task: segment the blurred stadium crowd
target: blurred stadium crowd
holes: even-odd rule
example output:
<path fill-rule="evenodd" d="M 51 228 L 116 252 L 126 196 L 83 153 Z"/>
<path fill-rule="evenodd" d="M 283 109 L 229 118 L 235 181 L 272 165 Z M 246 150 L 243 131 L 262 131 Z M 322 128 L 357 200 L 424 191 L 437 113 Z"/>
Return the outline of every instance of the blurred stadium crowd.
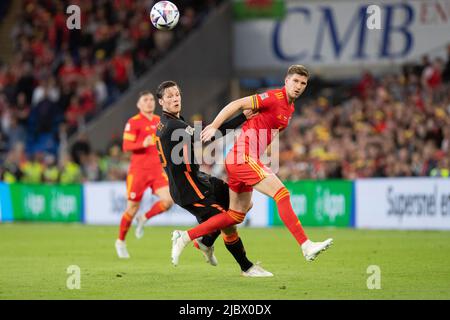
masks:
<path fill-rule="evenodd" d="M 301 179 L 342 178 L 349 179 L 370 177 L 440 176 L 449 177 L 450 141 L 450 46 L 449 44 L 447 61 L 437 58 L 431 61 L 426 55 L 420 63 L 403 65 L 403 72 L 383 76 L 377 79 L 367 71 L 352 89 L 351 97 L 336 105 L 332 105 L 327 98 L 320 96 L 305 105 L 300 102 L 300 114 L 291 120 L 290 126 L 280 140 L 280 178 Z"/>
<path fill-rule="evenodd" d="M 22 0 L 24 9 L 11 36 L 16 52 L 12 61 L 0 64 L 0 173 L 2 181 L 36 183 L 69 183 L 106 180 L 125 180 L 130 156 L 121 152 L 121 139 L 113 140 L 104 155 L 92 150 L 86 138 L 82 137 L 69 149 L 66 137 L 117 99 L 135 79 L 145 72 L 162 56 L 202 21 L 209 9 L 217 5 L 218 0 L 182 1 L 180 25 L 172 32 L 161 32 L 151 28 L 147 14 L 153 0 L 81 1 L 70 0 L 70 4 L 78 4 L 82 9 L 82 30 L 68 32 L 66 25 L 65 3 L 53 0 Z M 279 176 L 283 179 L 307 179 L 416 176 L 449 176 L 450 138 L 450 45 L 447 60 L 423 57 L 422 61 L 402 66 L 404 71 L 377 77 L 368 72 L 347 88 L 349 98 L 336 103 L 326 95 L 320 94 L 312 98 L 300 99 L 296 113 L 286 131 L 280 137 L 280 167 Z M 219 176 L 224 172 L 219 167 L 205 169 Z"/>
<path fill-rule="evenodd" d="M 92 179 L 90 175 L 80 171 L 85 166 L 63 151 L 68 136 L 116 100 L 134 80 L 144 73 L 167 52 L 199 24 L 208 13 L 221 0 L 189 0 L 180 2 L 179 8 L 181 17 L 177 28 L 172 32 L 161 32 L 151 26 L 148 15 L 149 9 L 155 1 L 149 0 L 72 0 L 68 1 L 50 0 L 21 0 L 23 9 L 11 34 L 15 53 L 11 62 L 0 62 L 0 156 L 2 180 L 36 182 L 40 180 L 38 171 L 46 172 L 46 167 L 58 165 L 60 171 L 74 171 L 73 178 L 61 181 L 79 181 L 84 178 Z M 69 30 L 66 26 L 67 15 L 65 11 L 69 5 L 78 5 L 81 9 L 81 30 Z M 2 5 L 0 13 L 4 15 L 6 6 Z"/>

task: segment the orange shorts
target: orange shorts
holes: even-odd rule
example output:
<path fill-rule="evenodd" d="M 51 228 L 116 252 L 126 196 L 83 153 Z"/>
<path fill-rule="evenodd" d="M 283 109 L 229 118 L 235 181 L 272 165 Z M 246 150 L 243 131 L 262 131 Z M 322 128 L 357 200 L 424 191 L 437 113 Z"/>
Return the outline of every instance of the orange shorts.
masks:
<path fill-rule="evenodd" d="M 153 194 L 159 189 L 163 187 L 168 186 L 168 178 L 164 170 L 159 171 L 155 172 L 154 170 L 130 170 L 127 176 L 127 194 L 128 200 L 137 202 L 141 201 L 144 193 L 147 188 L 151 188 Z"/>
<path fill-rule="evenodd" d="M 273 172 L 258 159 L 255 159 L 245 154 L 239 155 L 239 157 L 244 157 L 240 162 L 236 160 L 238 156 L 237 156 L 231 152 L 226 156 L 225 165 L 228 177 L 228 184 L 230 189 L 237 193 L 249 192 L 253 191 L 253 186 L 261 181 Z"/>

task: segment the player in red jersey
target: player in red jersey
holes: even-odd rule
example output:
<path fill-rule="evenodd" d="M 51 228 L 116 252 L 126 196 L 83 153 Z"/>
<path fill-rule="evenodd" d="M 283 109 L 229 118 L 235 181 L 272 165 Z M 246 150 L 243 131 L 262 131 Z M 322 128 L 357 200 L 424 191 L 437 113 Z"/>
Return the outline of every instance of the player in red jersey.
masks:
<path fill-rule="evenodd" d="M 128 120 L 123 135 L 123 151 L 128 152 L 132 152 L 130 165 L 127 178 L 127 195 L 128 199 L 127 208 L 122 217 L 120 225 L 119 236 L 115 244 L 117 253 L 120 258 L 129 258 L 129 254 L 126 247 L 125 238 L 133 219 L 139 208 L 144 193 L 147 188 L 151 188 L 153 193 L 157 195 L 159 199 L 147 213 L 138 218 L 138 224 L 136 230 L 136 237 L 140 239 L 143 235 L 143 226 L 148 219 L 167 210 L 173 205 L 173 201 L 170 195 L 167 176 L 162 167 L 157 149 L 155 145 L 155 138 L 157 126 L 160 121 L 159 116 L 153 114 L 155 109 L 155 99 L 152 93 L 148 91 L 143 91 L 139 96 L 137 107 L 141 112 Z"/>
<path fill-rule="evenodd" d="M 301 247 L 306 260 L 311 261 L 315 259 L 319 253 L 327 249 L 332 243 L 332 239 L 328 239 L 322 242 L 313 242 L 308 239 L 297 216 L 292 208 L 289 192 L 274 173 L 260 161 L 260 157 L 265 151 L 278 131 L 284 130 L 287 126 L 294 110 L 294 101 L 305 91 L 310 73 L 303 65 L 293 65 L 288 70 L 283 88 L 272 90 L 259 94 L 242 98 L 229 103 L 218 115 L 213 122 L 202 131 L 201 137 L 202 141 L 208 141 L 215 136 L 218 128 L 235 113 L 240 110 L 253 110 L 257 115 L 246 122 L 243 127 L 242 132 L 232 150 L 228 153 L 225 162 L 230 192 L 230 205 L 228 211 L 215 216 L 188 231 L 173 231 L 172 262 L 176 265 L 183 249 L 190 241 L 215 230 L 220 229 L 242 222 L 250 205 L 253 188 L 267 195 L 275 200 L 280 217 Z"/>

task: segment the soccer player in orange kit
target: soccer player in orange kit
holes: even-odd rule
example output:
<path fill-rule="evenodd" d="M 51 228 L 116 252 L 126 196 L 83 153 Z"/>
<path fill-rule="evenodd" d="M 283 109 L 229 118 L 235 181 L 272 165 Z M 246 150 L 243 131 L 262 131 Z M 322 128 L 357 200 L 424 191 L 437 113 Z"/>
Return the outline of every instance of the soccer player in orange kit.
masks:
<path fill-rule="evenodd" d="M 148 91 L 143 91 L 139 95 L 137 106 L 140 112 L 136 115 L 128 120 L 123 135 L 123 151 L 128 152 L 132 152 L 130 165 L 126 182 L 127 186 L 127 195 L 128 199 L 126 211 L 123 214 L 120 225 L 119 236 L 115 244 L 116 250 L 119 258 L 130 258 L 125 241 L 125 237 L 138 210 L 144 193 L 147 188 L 151 188 L 153 193 L 157 195 L 159 199 L 148 212 L 138 218 L 138 224 L 136 230 L 136 237 L 140 239 L 143 235 L 143 228 L 146 221 L 156 215 L 168 210 L 173 205 L 173 201 L 170 195 L 167 176 L 161 165 L 158 151 L 155 145 L 155 137 L 157 126 L 160 121 L 160 117 L 154 114 L 155 106 L 155 99 L 152 93 Z"/>
<path fill-rule="evenodd" d="M 293 210 L 290 199 L 290 193 L 276 175 L 260 161 L 260 157 L 265 151 L 275 136 L 274 132 L 283 131 L 287 126 L 294 110 L 294 101 L 305 91 L 309 77 L 309 72 L 303 65 L 292 65 L 288 70 L 285 79 L 285 87 L 242 98 L 229 103 L 217 116 L 213 123 L 204 128 L 201 135 L 202 141 L 209 141 L 214 136 L 221 125 L 239 111 L 250 109 L 259 114 L 245 122 L 242 132 L 234 146 L 227 156 L 225 162 L 230 192 L 230 203 L 229 210 L 213 217 L 188 231 L 174 230 L 172 237 L 172 264 L 177 265 L 181 254 L 185 246 L 191 241 L 205 234 L 242 222 L 250 206 L 253 188 L 274 199 L 281 219 L 301 247 L 303 254 L 307 261 L 312 261 L 332 244 L 332 239 L 328 239 L 322 242 L 313 242 L 308 239 L 297 216 Z"/>

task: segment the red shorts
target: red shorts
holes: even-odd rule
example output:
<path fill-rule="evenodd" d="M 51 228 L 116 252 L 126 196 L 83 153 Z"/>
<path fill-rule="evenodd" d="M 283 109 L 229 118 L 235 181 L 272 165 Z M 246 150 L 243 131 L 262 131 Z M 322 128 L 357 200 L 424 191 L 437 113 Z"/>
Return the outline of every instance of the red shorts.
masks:
<path fill-rule="evenodd" d="M 153 194 L 159 189 L 163 187 L 168 186 L 168 178 L 164 170 L 157 171 L 151 170 L 144 170 L 130 170 L 127 176 L 127 194 L 128 200 L 138 202 L 142 199 L 144 193 L 147 188 L 151 188 Z"/>
<path fill-rule="evenodd" d="M 228 176 L 228 184 L 230 189 L 237 193 L 249 192 L 253 191 L 253 186 L 261 181 L 273 172 L 258 159 L 255 159 L 245 154 L 240 155 L 238 156 L 244 159 L 237 160 L 237 156 L 233 152 L 229 152 L 225 161 L 225 166 Z"/>

